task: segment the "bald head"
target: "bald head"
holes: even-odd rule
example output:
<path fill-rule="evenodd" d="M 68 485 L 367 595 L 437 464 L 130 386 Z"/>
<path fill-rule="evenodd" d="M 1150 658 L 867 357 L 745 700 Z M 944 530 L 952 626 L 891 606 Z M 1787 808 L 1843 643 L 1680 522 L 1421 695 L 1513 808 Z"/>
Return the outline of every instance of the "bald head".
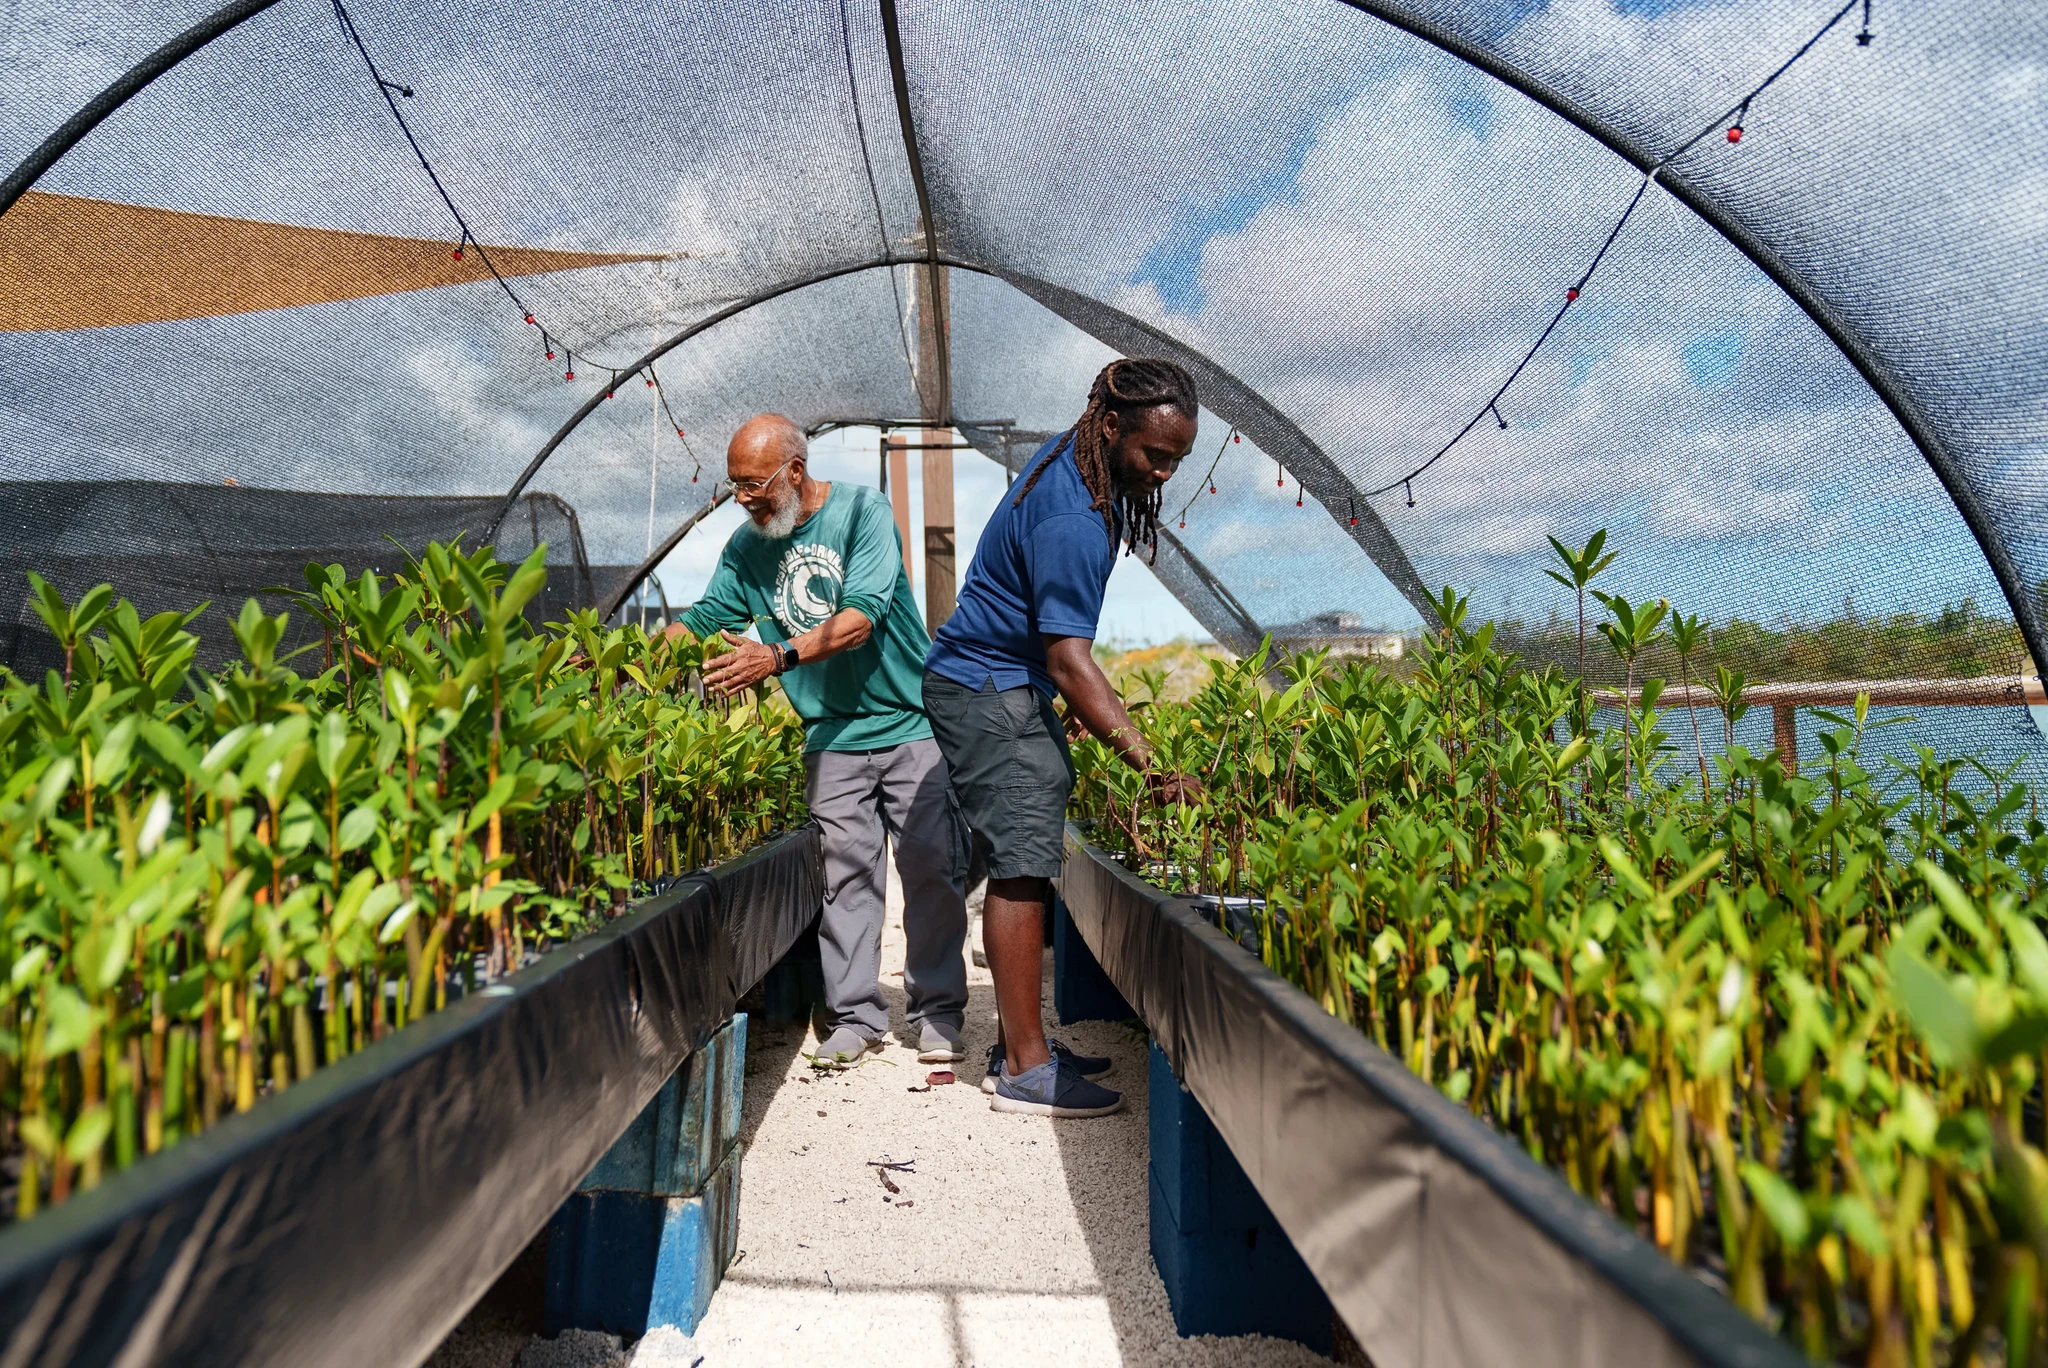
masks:
<path fill-rule="evenodd" d="M 751 418 L 736 431 L 728 447 L 728 471 L 736 479 L 763 479 L 785 462 L 806 455 L 807 445 L 803 432 L 790 418 L 779 414 L 765 413 Z"/>
<path fill-rule="evenodd" d="M 735 497 L 760 531 L 774 538 L 787 537 L 802 518 L 819 506 L 829 488 L 807 478 L 806 437 L 793 421 L 780 414 L 761 414 L 747 421 L 737 431 L 728 446 L 727 467 Z"/>

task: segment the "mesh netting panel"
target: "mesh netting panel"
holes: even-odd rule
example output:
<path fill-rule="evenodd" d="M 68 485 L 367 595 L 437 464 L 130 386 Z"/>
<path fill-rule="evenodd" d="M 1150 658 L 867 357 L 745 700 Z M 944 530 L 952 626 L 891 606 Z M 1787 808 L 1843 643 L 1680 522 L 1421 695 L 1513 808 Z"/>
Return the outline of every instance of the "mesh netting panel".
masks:
<path fill-rule="evenodd" d="M 1455 584 L 1534 656 L 1571 662 L 1572 604 L 1542 574 L 1549 533 L 1575 541 L 1604 526 L 1623 556 L 1603 585 L 1711 617 L 1715 655 L 1770 679 L 2009 674 L 2031 669 L 2017 626 L 2048 579 L 2048 336 L 2040 187 L 2048 181 L 2048 11 L 1879 2 L 1869 46 L 1848 13 L 1744 110 L 1736 143 L 1714 121 L 1816 34 L 1834 6 L 1572 0 L 1546 5 L 1342 3 L 1034 7 L 935 0 L 901 10 L 905 78 L 941 250 L 952 271 L 953 412 L 1051 432 L 1074 420 L 1093 370 L 1114 352 L 1174 355 L 1195 370 L 1207 408 L 1197 451 L 1168 492 L 1169 537 L 1155 572 L 1216 636 L 1421 626 L 1430 592 Z M 128 561 L 148 594 L 220 598 L 296 575 L 307 547 L 369 557 L 351 519 L 387 500 L 401 541 L 485 523 L 549 441 L 522 535 L 587 548 L 561 603 L 603 601 L 705 496 L 733 425 L 764 408 L 812 421 L 915 413 L 919 272 L 863 269 L 925 249 L 878 8 L 869 2 L 584 8 L 537 0 L 480 10 L 344 0 L 367 52 L 394 85 L 389 108 L 329 0 L 285 0 L 175 66 L 61 160 L 0 227 L 0 470 L 10 523 L 65 531 L 17 554 L 80 584 Z M 0 17 L 2 157 L 17 160 L 96 91 L 207 8 L 29 2 Z M 2016 756 L 2036 746 L 2022 713 L 2006 708 L 1923 724 Z M 695 328 L 659 365 L 666 406 L 636 380 L 574 421 L 619 367 Z M 474 237 L 458 227 L 392 116 L 404 116 Z M 1525 367 L 1515 370 L 1575 284 L 1586 289 Z M 480 243 L 506 265 L 518 303 L 482 272 Z"/>

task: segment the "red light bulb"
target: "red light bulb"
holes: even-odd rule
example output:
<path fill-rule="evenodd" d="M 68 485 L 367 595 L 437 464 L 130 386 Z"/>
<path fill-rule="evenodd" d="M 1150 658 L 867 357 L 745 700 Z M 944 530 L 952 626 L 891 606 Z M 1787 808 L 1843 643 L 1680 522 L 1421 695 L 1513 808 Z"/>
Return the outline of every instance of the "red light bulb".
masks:
<path fill-rule="evenodd" d="M 1359 520 L 1355 515 L 1350 518 L 1350 526 L 1354 527 L 1358 526 Z"/>
<path fill-rule="evenodd" d="M 1743 135 L 1743 127 L 1739 124 L 1734 124 L 1728 130 L 1726 135 L 1728 143 L 1735 144 L 1741 142 Z"/>
<path fill-rule="evenodd" d="M 1241 436 L 1233 431 L 1232 438 L 1233 443 L 1237 443 L 1241 442 Z"/>
<path fill-rule="evenodd" d="M 1305 507 L 1303 497 L 1298 493 L 1297 503 L 1297 507 Z"/>
<path fill-rule="evenodd" d="M 1180 530 L 1185 530 L 1186 526 L 1185 520 L 1183 518 L 1179 523 Z"/>
<path fill-rule="evenodd" d="M 573 381 L 575 378 L 575 374 L 573 370 L 567 370 L 565 373 L 565 381 Z"/>
<path fill-rule="evenodd" d="M 532 325 L 536 325 L 536 318 L 531 312 L 527 312 L 524 317 L 527 324 Z"/>
<path fill-rule="evenodd" d="M 456 261 L 460 261 L 464 258 L 462 249 L 458 247 L 452 251 L 452 259 Z"/>
<path fill-rule="evenodd" d="M 1579 288 L 1572 287 L 1567 289 L 1567 298 L 1568 302 L 1576 301 L 1579 297 L 1580 293 Z"/>
<path fill-rule="evenodd" d="M 556 354 L 552 349 L 545 352 L 545 359 L 551 360 L 555 359 Z"/>

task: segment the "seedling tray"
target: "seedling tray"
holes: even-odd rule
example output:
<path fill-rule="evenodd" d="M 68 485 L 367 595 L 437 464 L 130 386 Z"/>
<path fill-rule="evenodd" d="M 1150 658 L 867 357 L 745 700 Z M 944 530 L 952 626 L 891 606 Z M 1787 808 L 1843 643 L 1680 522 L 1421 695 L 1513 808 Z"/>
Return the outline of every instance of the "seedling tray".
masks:
<path fill-rule="evenodd" d="M 1562 1180 L 1276 974 L 1218 929 L 1213 902 L 1171 896 L 1126 870 L 1070 828 L 1061 891 L 1073 923 L 1208 1115 L 1376 1368 L 1451 1368 L 1455 1365 L 1514 1364 L 1525 1368 L 1656 1368 L 1660 1365 L 1709 1365 L 1713 1368 L 1792 1368 L 1806 1360 L 1714 1291 L 1571 1191 Z"/>
<path fill-rule="evenodd" d="M 463 999 L 0 1237 L 0 1357 L 23 1368 L 266 1365 L 403 1368 L 422 1362 L 536 1233 L 686 1057 L 729 1017 L 737 1001 L 817 913 L 823 895 L 818 833 L 807 826 L 646 900 L 620 920 Z"/>

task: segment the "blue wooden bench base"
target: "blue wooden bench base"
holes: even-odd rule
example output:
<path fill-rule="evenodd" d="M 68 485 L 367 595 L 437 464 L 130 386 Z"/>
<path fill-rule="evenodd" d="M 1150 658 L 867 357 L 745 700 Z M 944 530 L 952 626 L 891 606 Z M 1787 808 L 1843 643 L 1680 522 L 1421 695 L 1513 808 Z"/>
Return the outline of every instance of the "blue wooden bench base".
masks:
<path fill-rule="evenodd" d="M 549 1336 L 573 1328 L 636 1337 L 663 1325 L 693 1334 L 737 1246 L 742 1150 L 738 1137 L 742 1109 L 747 1017 L 739 1013 L 679 1068 L 550 1222 L 543 1322 Z"/>
<path fill-rule="evenodd" d="M 1231 1336 L 1255 1333 L 1297 1341 L 1323 1354 L 1332 1352 L 1332 1306 L 1196 1099 L 1178 1084 L 1164 1053 L 1153 1044 L 1149 1060 L 1150 1200 L 1150 1247 L 1180 1333 Z"/>

